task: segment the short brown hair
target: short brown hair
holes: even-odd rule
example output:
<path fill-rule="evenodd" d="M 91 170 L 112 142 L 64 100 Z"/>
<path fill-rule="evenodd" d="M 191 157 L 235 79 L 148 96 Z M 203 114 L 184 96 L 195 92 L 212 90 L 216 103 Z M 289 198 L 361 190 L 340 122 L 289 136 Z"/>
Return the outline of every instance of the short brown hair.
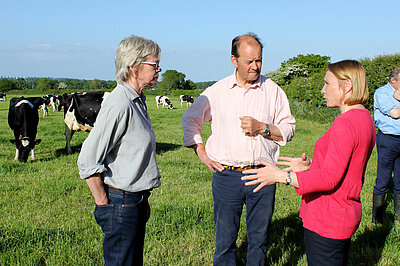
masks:
<path fill-rule="evenodd" d="M 391 82 L 391 78 L 393 78 L 397 81 L 398 81 L 400 74 L 400 67 L 395 67 L 397 68 L 394 68 L 391 72 L 389 76 L 389 82 Z"/>
<path fill-rule="evenodd" d="M 341 81 L 351 80 L 352 84 L 352 92 L 350 98 L 346 99 L 344 103 L 349 105 L 362 104 L 366 103 L 369 95 L 367 81 L 365 72 L 364 68 L 361 63 L 355 60 L 345 60 L 329 64 L 327 69 L 330 71 Z"/>

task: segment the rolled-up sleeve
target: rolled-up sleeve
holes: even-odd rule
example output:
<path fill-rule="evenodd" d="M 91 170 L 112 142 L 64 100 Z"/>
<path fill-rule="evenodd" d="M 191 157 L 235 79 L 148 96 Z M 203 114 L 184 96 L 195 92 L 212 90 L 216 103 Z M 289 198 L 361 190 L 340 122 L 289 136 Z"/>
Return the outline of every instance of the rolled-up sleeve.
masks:
<path fill-rule="evenodd" d="M 296 122 L 295 118 L 292 115 L 290 109 L 289 102 L 286 95 L 282 89 L 278 87 L 278 91 L 276 101 L 276 111 L 275 109 L 276 114 L 274 118 L 273 124 L 280 130 L 282 137 L 283 141 L 277 141 L 275 142 L 281 146 L 284 146 L 288 142 L 294 137 Z"/>
<path fill-rule="evenodd" d="M 84 142 L 77 162 L 79 170 L 79 174 L 82 179 L 86 179 L 94 174 L 104 172 L 108 169 L 104 166 L 104 162 L 107 155 L 118 143 L 120 138 L 124 133 L 126 129 L 126 122 L 128 114 L 125 112 L 119 112 L 120 106 L 117 105 L 113 106 L 108 106 L 106 105 L 101 108 L 94 127 L 87 138 Z"/>
<path fill-rule="evenodd" d="M 186 111 L 182 117 L 182 125 L 184 136 L 183 140 L 184 142 L 184 146 L 187 147 L 199 143 L 203 143 L 201 133 L 203 123 L 211 120 L 210 111 L 210 104 L 207 96 L 202 94 L 198 97 L 190 108 Z"/>
<path fill-rule="evenodd" d="M 376 108 L 378 108 L 381 113 L 387 116 L 390 116 L 389 112 L 393 109 L 395 108 L 399 108 L 399 102 L 393 97 L 394 96 L 389 94 L 388 90 L 382 90 L 378 91 L 378 89 L 374 96 L 374 103 Z"/>

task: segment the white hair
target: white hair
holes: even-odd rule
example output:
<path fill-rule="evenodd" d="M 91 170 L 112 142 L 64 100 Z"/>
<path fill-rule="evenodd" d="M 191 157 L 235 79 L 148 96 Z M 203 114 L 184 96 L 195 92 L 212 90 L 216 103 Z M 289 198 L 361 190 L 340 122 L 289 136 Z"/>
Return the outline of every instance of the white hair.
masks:
<path fill-rule="evenodd" d="M 121 83 L 124 81 L 126 81 L 129 75 L 129 67 L 132 65 L 140 65 L 144 61 L 147 56 L 152 55 L 157 58 L 160 58 L 161 50 L 157 43 L 151 40 L 149 40 L 143 37 L 135 36 L 131 36 L 122 40 L 116 53 L 115 61 L 116 71 L 116 79 L 117 83 Z"/>

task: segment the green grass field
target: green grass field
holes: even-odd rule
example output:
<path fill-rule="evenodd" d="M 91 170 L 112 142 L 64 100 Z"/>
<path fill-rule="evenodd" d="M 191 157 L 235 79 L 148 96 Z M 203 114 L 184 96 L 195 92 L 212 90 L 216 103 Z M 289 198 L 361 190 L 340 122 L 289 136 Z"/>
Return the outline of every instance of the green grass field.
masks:
<path fill-rule="evenodd" d="M 49 112 L 49 116 L 40 118 L 37 137 L 43 140 L 35 149 L 36 161 L 24 164 L 13 161 L 15 148 L 9 141 L 13 136 L 7 122 L 9 100 L 0 104 L 0 265 L 103 265 L 102 252 L 102 231 L 93 218 L 94 202 L 86 183 L 79 178 L 76 163 L 81 145 L 88 133 L 81 132 L 74 135 L 71 144 L 75 153 L 67 155 L 64 150 L 65 143 L 63 117 L 63 112 Z M 197 158 L 193 151 L 182 146 L 182 137 L 181 117 L 186 108 L 180 108 L 178 97 L 170 97 L 175 107 L 174 110 L 156 109 L 154 96 L 149 95 L 147 102 L 157 140 L 157 158 L 162 177 L 162 187 L 153 190 L 150 200 L 152 211 L 147 227 L 145 246 L 145 265 L 212 265 L 214 243 L 213 204 L 211 192 L 211 173 Z M 392 196 L 389 195 L 384 226 L 371 225 L 372 192 L 376 169 L 376 150 L 374 150 L 366 172 L 365 183 L 361 196 L 363 204 L 363 217 L 359 229 L 353 237 L 350 258 L 350 265 L 400 265 L 400 222 L 394 219 Z M 306 265 L 301 220 L 298 218 L 300 199 L 292 188 L 282 185 L 278 185 L 268 253 L 268 265 Z M 281 149 L 281 156 L 299 156 L 304 151 L 311 157 L 316 140 L 329 128 L 331 122 L 320 123 L 305 119 L 297 119 L 296 135 L 291 143 Z M 244 265 L 246 256 L 246 239 L 245 220 L 243 215 L 237 244 L 239 265 Z M 203 131 L 205 139 L 210 133 L 209 126 L 205 126 Z"/>

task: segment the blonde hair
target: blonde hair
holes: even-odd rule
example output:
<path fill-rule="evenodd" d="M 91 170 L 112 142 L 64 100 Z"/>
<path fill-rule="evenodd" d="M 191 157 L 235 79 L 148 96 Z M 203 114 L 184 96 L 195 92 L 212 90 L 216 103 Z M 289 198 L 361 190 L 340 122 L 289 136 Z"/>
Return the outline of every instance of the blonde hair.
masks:
<path fill-rule="evenodd" d="M 124 81 L 126 81 L 130 73 L 128 68 L 132 65 L 140 65 L 145 60 L 147 56 L 152 55 L 157 58 L 160 58 L 161 54 L 161 50 L 157 43 L 151 40 L 149 40 L 143 37 L 135 36 L 131 36 L 122 40 L 116 53 L 115 61 L 116 71 L 116 79 L 117 83 L 121 83 Z"/>
<path fill-rule="evenodd" d="M 367 101 L 369 94 L 368 90 L 368 86 L 365 72 L 364 68 L 361 63 L 355 60 L 345 60 L 329 64 L 327 69 L 332 72 L 339 80 L 343 87 L 346 80 L 351 80 L 352 84 L 352 92 L 350 96 L 343 102 L 348 105 L 363 104 Z"/>

